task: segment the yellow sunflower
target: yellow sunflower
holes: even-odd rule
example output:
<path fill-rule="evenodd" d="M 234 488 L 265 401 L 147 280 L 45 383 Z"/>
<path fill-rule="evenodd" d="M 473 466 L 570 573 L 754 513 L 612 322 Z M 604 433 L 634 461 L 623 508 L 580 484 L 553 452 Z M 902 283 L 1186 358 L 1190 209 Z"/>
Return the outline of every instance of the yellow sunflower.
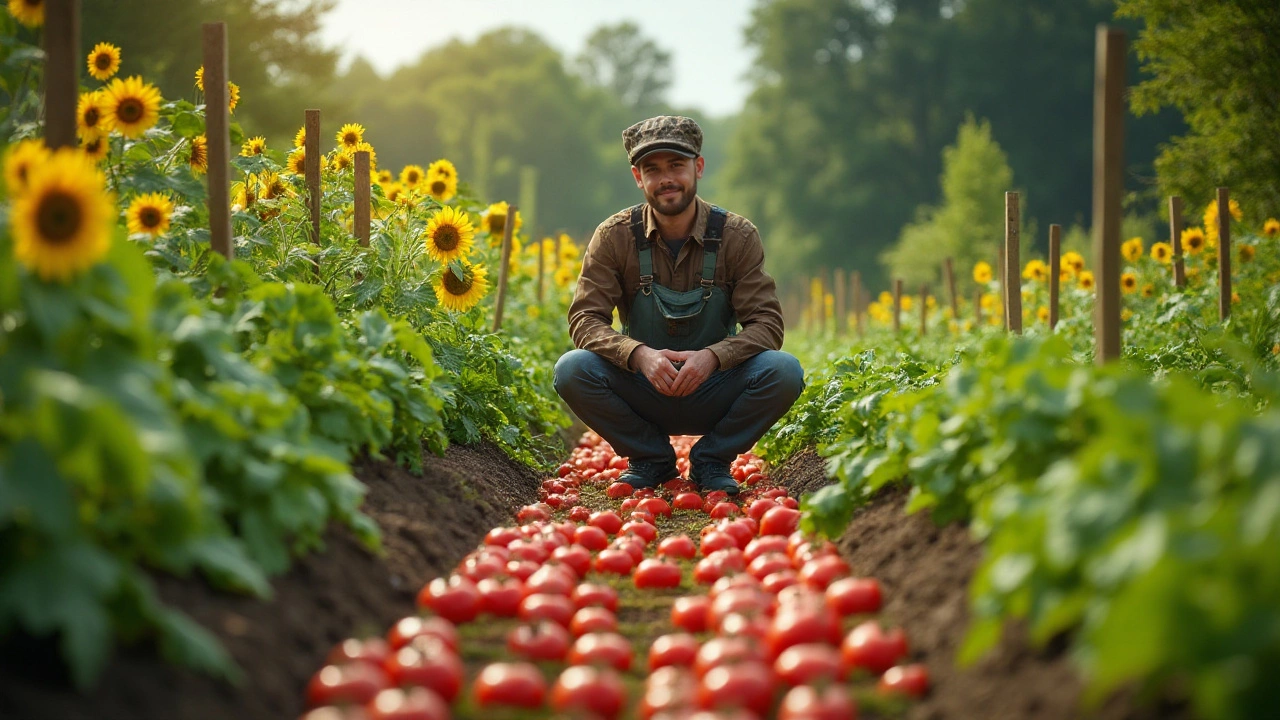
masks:
<path fill-rule="evenodd" d="M 159 90 L 139 77 L 134 76 L 124 80 L 117 78 L 106 88 L 108 99 L 108 119 L 112 128 L 118 131 L 127 138 L 135 138 L 140 136 L 148 129 L 155 125 L 159 117 L 159 110 L 162 98 Z"/>
<path fill-rule="evenodd" d="M 231 202 L 233 211 L 245 210 L 256 203 L 258 196 L 257 179 L 255 175 L 248 174 L 244 181 L 233 183 L 230 188 L 231 192 Z"/>
<path fill-rule="evenodd" d="M 1048 323 L 1050 315 L 1049 310 L 1047 306 L 1041 306 L 1037 308 L 1036 313 L 1037 320 L 1044 323 Z"/>
<path fill-rule="evenodd" d="M 334 151 L 328 159 L 327 163 L 334 171 L 341 172 L 351 168 L 354 163 L 353 157 L 349 154 L 341 151 Z"/>
<path fill-rule="evenodd" d="M 44 21 L 44 0 L 8 0 L 8 11 L 18 22 L 27 27 L 32 28 L 41 26 Z"/>
<path fill-rule="evenodd" d="M 388 201 L 395 202 L 400 202 L 407 194 L 406 190 L 399 182 L 392 182 L 387 184 L 383 187 L 384 195 Z"/>
<path fill-rule="evenodd" d="M 32 171 L 49 160 L 50 152 L 41 139 L 25 139 L 10 147 L 5 158 L 4 170 L 5 184 L 9 194 L 13 196 L 21 195 L 28 190 Z"/>
<path fill-rule="evenodd" d="M 305 148 L 306 132 L 305 125 L 299 129 L 295 135 L 294 142 L 294 148 Z"/>
<path fill-rule="evenodd" d="M 913 295 L 904 294 L 901 298 L 901 308 L 903 312 L 908 312 L 912 310 L 914 305 Z"/>
<path fill-rule="evenodd" d="M 562 262 L 575 262 L 579 256 L 580 249 L 571 236 L 566 233 L 562 233 L 559 237 L 560 242 L 559 259 Z"/>
<path fill-rule="evenodd" d="M 1251 262 L 1255 256 L 1255 249 L 1254 245 L 1248 244 L 1241 244 L 1238 248 L 1238 257 L 1241 263 L 1246 263 Z"/>
<path fill-rule="evenodd" d="M 271 172 L 266 172 L 258 179 L 258 187 L 263 199 L 269 200 L 284 197 L 291 197 L 296 194 L 293 186 L 277 173 Z"/>
<path fill-rule="evenodd" d="M 983 293 L 980 300 L 981 308 L 989 311 L 998 308 L 999 299 L 997 295 L 993 293 Z M 892 300 L 891 301 L 887 304 L 891 304 Z"/>
<path fill-rule="evenodd" d="M 234 113 L 235 110 L 240 100 L 240 88 L 235 82 L 228 82 L 228 104 L 230 113 Z"/>
<path fill-rule="evenodd" d="M 364 151 L 369 153 L 370 172 L 372 174 L 377 172 L 377 153 L 371 144 L 362 140 L 350 151 L 353 157 L 356 152 Z"/>
<path fill-rule="evenodd" d="M 448 159 L 440 159 L 428 165 L 427 172 L 427 176 L 433 179 L 437 178 L 455 182 L 456 188 L 457 172 L 455 167 Z"/>
<path fill-rule="evenodd" d="M 1144 245 L 1141 237 L 1135 237 L 1126 241 L 1122 244 L 1121 251 L 1122 257 L 1127 261 L 1131 263 L 1137 262 L 1142 256 L 1144 252 Z"/>
<path fill-rule="evenodd" d="M 130 234 L 147 234 L 154 237 L 162 234 L 170 228 L 170 221 L 173 211 L 173 204 L 169 197 L 157 192 L 138 196 L 130 204 L 126 212 L 126 224 Z"/>
<path fill-rule="evenodd" d="M 206 136 L 202 134 L 191 139 L 189 162 L 190 166 L 194 174 L 203 174 L 207 172 L 208 164 L 208 148 Z"/>
<path fill-rule="evenodd" d="M 472 265 L 465 260 L 459 260 L 458 263 L 462 269 L 463 278 L 459 279 L 449 266 L 442 267 L 436 275 L 434 290 L 439 303 L 447 310 L 458 312 L 464 312 L 474 307 L 486 293 L 488 286 L 484 265 Z"/>
<path fill-rule="evenodd" d="M 411 164 L 405 166 L 400 173 L 399 178 L 400 183 L 409 189 L 415 189 L 424 179 L 426 174 L 422 166 Z"/>
<path fill-rule="evenodd" d="M 1152 245 L 1150 253 L 1151 257 L 1162 264 L 1167 264 L 1171 261 L 1173 252 L 1170 244 L 1161 242 L 1157 242 Z"/>
<path fill-rule="evenodd" d="M 105 189 L 105 179 L 93 163 L 78 149 L 64 148 L 51 153 L 48 160 L 32 167 L 29 174 L 27 191 L 14 199 L 9 220 L 13 234 L 15 259 L 46 281 L 66 281 L 97 263 L 109 251 L 111 232 L 115 219 L 115 206 Z"/>
<path fill-rule="evenodd" d="M 428 256 L 438 263 L 445 264 L 455 259 L 465 258 L 472 246 L 475 230 L 468 215 L 452 207 L 444 207 L 432 215 L 426 227 L 424 238 Z"/>
<path fill-rule="evenodd" d="M 1206 242 L 1206 237 L 1204 231 L 1196 226 L 1183 231 L 1181 235 L 1181 243 L 1184 254 L 1193 255 L 1199 254 L 1204 249 Z"/>
<path fill-rule="evenodd" d="M 96 163 L 106 158 L 110 149 L 110 143 L 109 136 L 100 134 L 96 134 L 91 136 L 81 138 L 80 148 L 85 155 Z"/>
<path fill-rule="evenodd" d="M 1209 234 L 1216 234 L 1218 221 L 1218 202 L 1214 199 L 1206 207 L 1203 216 L 1204 227 Z M 1233 220 L 1238 221 L 1242 220 L 1242 210 L 1238 202 L 1234 199 L 1229 199 L 1229 214 Z"/>
<path fill-rule="evenodd" d="M 448 178 L 441 176 L 431 176 L 429 173 L 424 185 L 426 192 L 439 202 L 443 203 L 453 198 L 457 192 L 457 180 Z"/>
<path fill-rule="evenodd" d="M 565 265 L 556 270 L 553 276 L 553 279 L 557 287 L 564 288 L 569 286 L 575 282 L 576 274 L 573 267 Z"/>
<path fill-rule="evenodd" d="M 305 148 L 298 147 L 288 157 L 286 161 L 286 166 L 287 172 L 300 176 L 305 175 L 306 165 Z"/>
<path fill-rule="evenodd" d="M 1187 283 L 1190 285 L 1197 285 L 1200 280 L 1200 268 L 1187 268 L 1185 275 Z"/>
<path fill-rule="evenodd" d="M 876 300 L 882 305 L 886 307 L 891 306 L 894 302 L 892 293 L 888 291 L 882 291 Z"/>
<path fill-rule="evenodd" d="M 1133 293 L 1138 288 L 1138 280 L 1135 274 L 1126 272 L 1122 274 L 1120 279 L 1122 292 L 1125 294 Z"/>
<path fill-rule="evenodd" d="M 1147 283 L 1142 286 L 1141 293 L 1142 297 L 1147 298 L 1152 298 L 1155 294 L 1155 285 L 1151 283 Z"/>
<path fill-rule="evenodd" d="M 110 107 L 106 94 L 100 90 L 80 94 L 77 106 L 77 131 L 79 136 L 83 138 L 95 135 L 107 134 L 110 130 Z"/>
<path fill-rule="evenodd" d="M 247 139 L 243 144 L 240 151 L 240 155 L 245 157 L 258 156 L 262 155 L 266 149 L 266 142 L 264 137 L 257 136 Z"/>
<path fill-rule="evenodd" d="M 101 42 L 96 44 L 87 57 L 88 73 L 96 79 L 104 82 L 110 79 L 119 69 L 121 62 L 121 49 L 109 43 Z"/>
<path fill-rule="evenodd" d="M 388 185 L 394 181 L 394 177 L 390 170 L 383 169 L 377 172 L 377 182 L 381 185 Z"/>
<path fill-rule="evenodd" d="M 202 64 L 195 73 L 195 82 L 199 91 L 203 93 L 205 88 L 203 79 L 204 73 L 204 68 Z"/>
<path fill-rule="evenodd" d="M 1078 273 L 1078 284 L 1081 289 L 1088 290 L 1093 290 L 1095 283 L 1094 275 L 1091 271 L 1083 270 Z"/>
<path fill-rule="evenodd" d="M 985 284 L 991 282 L 993 275 L 993 270 L 989 263 L 983 261 L 979 261 L 974 265 L 973 272 L 973 278 L 976 283 L 981 284 Z"/>
<path fill-rule="evenodd" d="M 499 244 L 505 229 L 509 207 L 508 202 L 502 201 L 490 205 L 482 215 L 482 228 L 490 234 L 490 243 L 493 247 Z M 512 230 L 513 235 L 520 231 L 523 220 L 518 210 L 515 215 L 514 224 Z"/>
<path fill-rule="evenodd" d="M 1131 319 L 1133 315 L 1132 311 L 1128 308 L 1123 308 L 1121 314 L 1121 318 L 1122 322 L 1127 322 Z"/>
<path fill-rule="evenodd" d="M 353 150 L 359 143 L 363 142 L 363 137 L 366 129 L 361 125 L 354 123 L 343 124 L 336 134 L 336 141 L 339 146 L 346 150 Z"/>
<path fill-rule="evenodd" d="M 1085 267 L 1085 262 L 1083 256 L 1078 253 L 1073 251 L 1069 251 L 1061 256 L 1061 266 L 1069 269 L 1074 273 L 1079 273 L 1083 271 Z"/>
<path fill-rule="evenodd" d="M 1028 280 L 1042 281 L 1047 277 L 1048 269 L 1044 262 L 1037 259 L 1033 259 L 1026 264 L 1023 273 L 1023 277 Z"/>
<path fill-rule="evenodd" d="M 1274 218 L 1270 218 L 1265 221 L 1263 228 L 1263 234 L 1269 238 L 1275 238 L 1280 236 L 1280 221 Z"/>

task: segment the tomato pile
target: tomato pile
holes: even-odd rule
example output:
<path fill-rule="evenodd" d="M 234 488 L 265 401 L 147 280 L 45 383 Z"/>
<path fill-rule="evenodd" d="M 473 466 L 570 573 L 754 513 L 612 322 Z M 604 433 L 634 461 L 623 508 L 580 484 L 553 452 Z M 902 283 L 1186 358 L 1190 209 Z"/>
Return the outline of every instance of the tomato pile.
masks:
<path fill-rule="evenodd" d="M 308 720 L 441 720 L 467 709 L 479 713 L 515 709 L 608 719 L 625 714 L 646 719 L 782 718 L 789 720 L 845 720 L 858 717 L 851 681 L 878 677 L 877 695 L 898 698 L 919 697 L 928 691 L 928 672 L 923 665 L 908 663 L 907 635 L 870 617 L 882 607 L 882 588 L 875 579 L 855 576 L 830 542 L 813 539 L 797 529 L 801 513 L 785 489 L 771 486 L 760 459 L 749 453 L 734 460 L 731 472 L 743 487 L 737 502 L 721 491 L 701 496 L 687 479 L 689 449 L 696 438 L 673 437 L 681 475 L 656 490 L 636 490 L 618 480 L 628 463 L 597 435 L 588 432 L 554 476 L 543 481 L 539 501 L 516 512 L 517 525 L 489 530 L 482 545 L 462 559 L 452 575 L 430 581 L 417 596 L 422 614 L 400 619 L 384 637 L 340 642 L 307 687 Z M 641 659 L 619 623 L 628 594 L 670 593 L 670 632 L 653 638 Z M 464 649 L 467 629 L 491 624 L 508 621 L 502 661 L 484 663 L 467 683 Z M 697 532 L 661 532 L 679 520 Z"/>

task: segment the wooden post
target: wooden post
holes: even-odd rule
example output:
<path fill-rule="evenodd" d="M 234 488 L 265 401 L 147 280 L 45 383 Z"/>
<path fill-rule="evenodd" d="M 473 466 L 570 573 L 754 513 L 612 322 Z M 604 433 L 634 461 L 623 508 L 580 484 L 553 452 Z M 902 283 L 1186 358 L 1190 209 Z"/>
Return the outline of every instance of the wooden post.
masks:
<path fill-rule="evenodd" d="M 975 329 L 980 329 L 983 322 L 982 305 L 983 290 L 980 287 L 975 290 L 974 302 L 975 324 Z"/>
<path fill-rule="evenodd" d="M 1056 328 L 1059 312 L 1060 270 L 1061 264 L 1060 252 L 1061 232 L 1061 225 L 1051 223 L 1049 241 L 1049 326 L 1051 331 Z"/>
<path fill-rule="evenodd" d="M 507 290 L 513 230 L 518 209 L 516 205 L 509 205 L 503 231 L 503 237 L 500 256 L 500 266 L 494 318 L 493 333 L 500 331 L 502 324 L 504 307 Z"/>
<path fill-rule="evenodd" d="M 847 330 L 847 306 L 846 291 L 847 287 L 844 268 L 836 268 L 834 272 L 833 288 L 834 300 L 834 319 L 835 333 L 836 337 L 842 337 Z"/>
<path fill-rule="evenodd" d="M 304 145 L 305 163 L 305 181 L 308 193 L 308 207 L 310 211 L 310 234 L 312 243 L 320 245 L 321 189 L 321 162 L 320 139 L 321 125 L 320 118 L 321 110 L 308 108 L 305 112 L 305 141 Z M 206 82 L 206 90 L 210 83 Z"/>
<path fill-rule="evenodd" d="M 1005 192 L 1005 242 L 1004 249 L 1006 288 L 1005 295 L 1005 310 L 1008 329 L 1016 334 L 1022 334 L 1021 268 L 1020 257 L 1020 215 L 1019 194 L 1015 192 Z"/>
<path fill-rule="evenodd" d="M 544 298 L 545 250 L 544 241 L 538 239 L 537 244 L 537 252 L 538 256 L 537 263 L 537 273 L 536 296 L 539 306 L 543 303 Z"/>
<path fill-rule="evenodd" d="M 920 291 L 920 334 L 923 338 L 927 333 L 927 313 L 928 309 L 927 305 L 928 289 L 927 284 L 922 284 Z"/>
<path fill-rule="evenodd" d="M 354 162 L 354 234 L 362 247 L 368 247 L 370 240 L 371 202 L 370 153 L 365 150 L 360 150 L 355 153 Z"/>
<path fill-rule="evenodd" d="M 1217 192 L 1218 220 L 1218 246 L 1217 250 L 1219 286 L 1219 303 L 1220 319 L 1224 321 L 1230 317 L 1232 294 L 1230 224 L 1231 218 L 1230 213 L 1228 187 L 1218 187 Z"/>
<path fill-rule="evenodd" d="M 45 20 L 43 32 L 44 68 L 44 97 L 45 143 L 50 148 L 77 147 L 76 117 L 79 89 L 78 73 L 82 60 L 80 45 L 80 0 L 45 0 Z"/>
<path fill-rule="evenodd" d="M 202 52 L 203 56 L 206 108 L 207 173 L 208 191 L 207 203 L 210 219 L 210 243 L 213 250 L 230 259 L 234 253 L 230 207 L 230 136 L 229 131 L 227 33 L 225 21 L 202 24 Z"/>
<path fill-rule="evenodd" d="M 958 331 L 960 319 L 960 311 L 954 273 L 953 260 L 950 256 L 944 259 L 944 277 L 947 285 L 952 314 L 952 319 L 957 325 L 957 331 Z"/>
<path fill-rule="evenodd" d="M 893 329 L 896 335 L 901 329 L 901 319 L 903 279 L 896 279 L 894 283 L 894 289 L 893 294 L 894 300 Z"/>
<path fill-rule="evenodd" d="M 860 271 L 855 270 L 852 274 L 851 280 L 852 284 L 851 292 L 853 299 L 853 308 L 855 329 L 860 338 L 863 334 L 862 309 L 865 305 L 862 301 L 863 290 L 861 286 L 861 280 Z"/>
<path fill-rule="evenodd" d="M 1123 136 L 1126 38 L 1124 31 L 1099 25 L 1096 31 L 1094 114 L 1093 199 L 1092 213 L 1095 265 L 1097 270 L 1095 312 L 1096 361 L 1100 364 L 1120 358 L 1121 353 L 1120 317 L 1121 313 L 1120 264 L 1121 202 L 1123 193 Z"/>
<path fill-rule="evenodd" d="M 1185 268 L 1181 238 L 1183 200 L 1178 196 L 1170 196 L 1169 201 L 1169 216 L 1171 239 L 1173 272 L 1175 287 L 1182 288 L 1186 286 Z"/>

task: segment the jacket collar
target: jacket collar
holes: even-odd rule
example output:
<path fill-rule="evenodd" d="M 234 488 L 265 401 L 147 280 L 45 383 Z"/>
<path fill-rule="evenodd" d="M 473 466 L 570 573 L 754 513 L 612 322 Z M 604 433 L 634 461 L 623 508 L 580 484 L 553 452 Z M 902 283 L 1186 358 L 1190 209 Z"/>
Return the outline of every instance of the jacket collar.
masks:
<path fill-rule="evenodd" d="M 695 219 L 691 231 L 691 236 L 697 243 L 702 244 L 710 213 L 710 205 L 699 196 L 695 196 L 694 203 L 696 207 Z M 656 211 L 646 202 L 644 206 L 645 226 L 645 236 L 651 240 L 661 237 L 659 228 L 656 222 Z"/>

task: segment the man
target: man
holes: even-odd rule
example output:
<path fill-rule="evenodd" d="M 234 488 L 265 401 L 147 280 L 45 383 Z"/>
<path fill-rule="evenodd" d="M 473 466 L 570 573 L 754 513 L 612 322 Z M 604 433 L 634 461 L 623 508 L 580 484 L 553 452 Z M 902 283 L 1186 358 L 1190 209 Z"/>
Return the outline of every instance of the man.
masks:
<path fill-rule="evenodd" d="M 631 461 L 621 480 L 637 488 L 654 487 L 678 475 L 670 434 L 703 435 L 690 452 L 690 479 L 704 491 L 722 490 L 735 495 L 739 486 L 728 470 L 733 457 L 747 450 L 791 407 L 803 389 L 803 371 L 794 356 L 781 352 L 783 320 L 773 279 L 763 271 L 764 255 L 759 233 L 750 221 L 715 207 L 697 197 L 697 180 L 703 175 L 702 130 L 691 118 L 661 115 L 630 126 L 622 135 L 634 178 L 646 202 L 612 216 L 597 228 L 588 246 L 568 318 L 575 349 L 562 356 L 555 366 L 556 390 L 580 418 Z M 624 327 L 622 334 L 611 327 L 615 307 Z"/>

